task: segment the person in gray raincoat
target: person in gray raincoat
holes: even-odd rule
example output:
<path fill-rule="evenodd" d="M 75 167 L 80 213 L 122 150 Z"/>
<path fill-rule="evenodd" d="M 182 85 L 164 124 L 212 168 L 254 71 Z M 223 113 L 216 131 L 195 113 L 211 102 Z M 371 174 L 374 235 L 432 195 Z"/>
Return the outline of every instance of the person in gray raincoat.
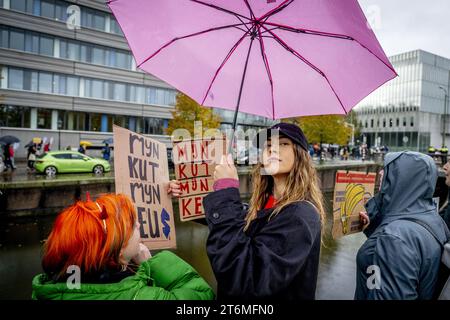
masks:
<path fill-rule="evenodd" d="M 380 192 L 366 204 L 367 216 L 369 223 L 363 232 L 369 237 L 359 250 L 357 256 L 357 283 L 355 295 L 355 299 L 362 300 L 381 300 L 386 299 L 407 300 L 418 299 L 425 300 L 434 298 L 442 250 L 442 246 L 446 241 L 446 225 L 438 213 L 436 205 L 432 200 L 437 179 L 437 170 L 434 162 L 431 157 L 419 153 L 407 151 L 387 154 L 384 162 L 383 177 Z"/>

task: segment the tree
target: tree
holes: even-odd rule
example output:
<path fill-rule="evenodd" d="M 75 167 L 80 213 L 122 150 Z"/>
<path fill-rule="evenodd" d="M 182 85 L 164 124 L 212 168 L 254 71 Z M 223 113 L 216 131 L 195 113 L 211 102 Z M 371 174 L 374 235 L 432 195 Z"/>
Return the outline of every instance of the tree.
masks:
<path fill-rule="evenodd" d="M 214 113 L 212 109 L 201 106 L 195 101 L 186 95 L 179 93 L 176 98 L 176 103 L 175 110 L 171 112 L 174 119 L 169 120 L 168 127 L 166 132 L 168 135 L 172 135 L 173 131 L 177 129 L 187 129 L 192 137 L 194 137 L 194 121 L 201 121 L 202 125 L 202 134 L 209 129 L 218 129 L 222 119 Z"/>
<path fill-rule="evenodd" d="M 283 120 L 283 121 L 297 124 L 301 127 L 305 135 L 310 143 L 326 143 L 344 145 L 349 142 L 353 129 L 345 125 L 345 116 L 337 115 L 322 115 L 320 116 L 313 116 L 292 118 Z"/>

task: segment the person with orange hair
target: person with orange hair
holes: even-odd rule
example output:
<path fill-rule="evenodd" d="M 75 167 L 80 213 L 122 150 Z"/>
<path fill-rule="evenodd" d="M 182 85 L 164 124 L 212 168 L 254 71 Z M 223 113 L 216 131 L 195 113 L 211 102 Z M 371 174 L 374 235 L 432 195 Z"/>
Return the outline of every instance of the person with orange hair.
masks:
<path fill-rule="evenodd" d="M 169 251 L 162 251 L 152 257 L 148 248 L 140 242 L 139 224 L 134 206 L 128 197 L 124 195 L 107 194 L 98 198 L 95 202 L 90 200 L 78 202 L 67 208 L 57 217 L 52 230 L 45 244 L 42 265 L 44 273 L 35 276 L 32 282 L 32 299 L 95 300 L 173 300 L 177 299 L 190 300 L 214 300 L 214 292 L 202 277 L 187 263 Z"/>

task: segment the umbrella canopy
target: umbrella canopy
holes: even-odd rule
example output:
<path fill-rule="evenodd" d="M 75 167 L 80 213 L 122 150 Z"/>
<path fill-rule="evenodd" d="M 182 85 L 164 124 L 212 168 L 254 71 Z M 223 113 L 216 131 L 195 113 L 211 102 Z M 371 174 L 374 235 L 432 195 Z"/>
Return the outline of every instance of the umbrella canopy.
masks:
<path fill-rule="evenodd" d="M 8 135 L 6 136 L 0 137 L 0 143 L 3 144 L 10 144 L 19 143 L 20 141 L 17 137 Z"/>
<path fill-rule="evenodd" d="M 360 101 L 377 88 L 397 75 L 376 38 L 356 0 L 334 1 L 300 0 L 246 0 L 240 1 L 218 0 L 113 0 L 108 2 L 125 35 L 139 68 L 158 77 L 191 97 L 203 105 L 240 111 L 276 119 L 298 116 L 329 114 L 346 114 Z"/>
<path fill-rule="evenodd" d="M 81 142 L 80 140 L 80 145 L 88 146 L 92 146 L 93 145 L 92 142 L 82 140 Z"/>
<path fill-rule="evenodd" d="M 110 138 L 103 140 L 103 143 L 106 144 L 113 144 L 113 138 Z"/>

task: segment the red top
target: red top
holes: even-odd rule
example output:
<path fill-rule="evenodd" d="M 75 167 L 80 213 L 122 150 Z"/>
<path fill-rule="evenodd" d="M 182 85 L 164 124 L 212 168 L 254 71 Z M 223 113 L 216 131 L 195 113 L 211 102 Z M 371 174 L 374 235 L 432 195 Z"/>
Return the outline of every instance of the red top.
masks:
<path fill-rule="evenodd" d="M 270 195 L 268 199 L 264 208 L 265 209 L 269 209 L 274 207 L 276 203 L 275 198 L 274 199 L 273 195 Z"/>

